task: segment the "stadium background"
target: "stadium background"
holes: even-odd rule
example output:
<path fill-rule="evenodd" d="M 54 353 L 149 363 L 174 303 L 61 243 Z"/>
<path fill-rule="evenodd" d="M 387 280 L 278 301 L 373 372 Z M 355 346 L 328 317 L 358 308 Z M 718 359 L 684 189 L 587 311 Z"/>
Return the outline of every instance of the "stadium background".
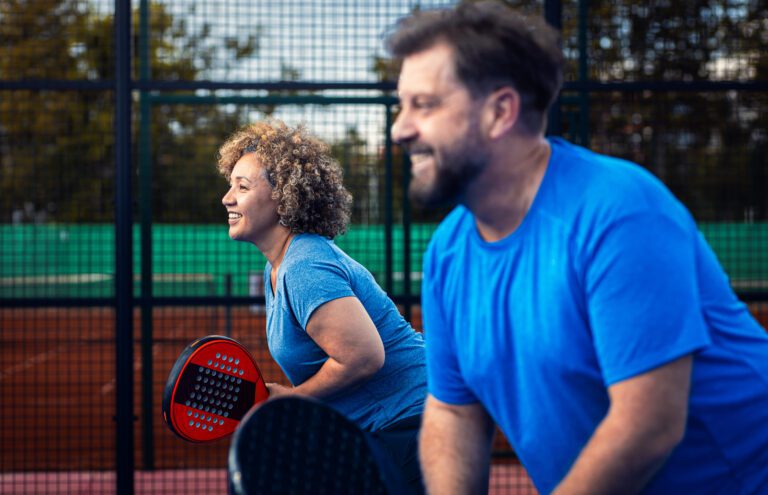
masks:
<path fill-rule="evenodd" d="M 443 211 L 421 211 L 407 202 L 408 161 L 387 135 L 393 118 L 395 67 L 382 52 L 382 35 L 402 14 L 446 2 L 399 0 L 262 0 L 256 1 L 192 0 L 5 0 L 0 9 L 0 493 L 224 493 L 227 441 L 203 447 L 183 444 L 165 429 L 159 411 L 166 374 L 179 351 L 194 338 L 211 333 L 228 334 L 243 341 L 262 363 L 268 380 L 286 381 L 266 351 L 260 275 L 264 261 L 254 248 L 229 241 L 220 199 L 226 186 L 213 167 L 217 145 L 239 125 L 271 114 L 294 124 L 303 122 L 331 145 L 355 199 L 352 226 L 338 244 L 370 269 L 415 327 L 421 329 L 418 299 L 421 255 Z M 563 30 L 568 67 L 565 88 L 550 118 L 549 133 L 646 165 L 688 206 L 728 272 L 736 290 L 765 327 L 768 318 L 768 6 L 756 0 L 693 0 L 689 2 L 655 2 L 653 8 L 629 0 L 580 2 L 509 2 L 529 12 L 540 13 Z M 495 441 L 492 493 L 535 493 L 502 436 Z"/>

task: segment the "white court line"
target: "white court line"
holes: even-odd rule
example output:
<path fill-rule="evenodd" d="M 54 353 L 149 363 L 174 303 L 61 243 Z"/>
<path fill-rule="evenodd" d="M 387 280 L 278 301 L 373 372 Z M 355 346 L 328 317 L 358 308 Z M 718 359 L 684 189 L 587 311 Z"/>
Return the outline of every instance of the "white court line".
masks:
<path fill-rule="evenodd" d="M 0 277 L 0 286 L 32 285 L 39 284 L 44 285 L 67 284 L 90 283 L 100 282 L 112 280 L 112 276 L 108 274 L 98 273 L 88 273 L 84 274 L 50 275 L 28 276 L 6 277 Z"/>
<path fill-rule="evenodd" d="M 11 366 L 0 372 L 0 380 L 23 372 L 30 369 L 35 366 L 53 358 L 62 353 L 70 347 L 70 344 L 62 344 L 52 349 L 42 353 L 36 354 L 36 355 L 17 364 Z"/>
<path fill-rule="evenodd" d="M 114 391 L 116 384 L 116 378 L 113 378 L 102 386 L 100 390 L 100 395 L 106 395 L 110 394 Z M 177 326 L 172 332 L 170 336 L 172 338 L 177 337 L 187 328 L 191 325 L 190 320 L 184 320 L 182 324 Z M 161 344 L 159 342 L 155 342 L 152 346 L 152 356 L 153 360 L 159 353 Z M 142 368 L 142 364 L 140 359 L 134 359 L 134 372 L 139 372 Z"/>

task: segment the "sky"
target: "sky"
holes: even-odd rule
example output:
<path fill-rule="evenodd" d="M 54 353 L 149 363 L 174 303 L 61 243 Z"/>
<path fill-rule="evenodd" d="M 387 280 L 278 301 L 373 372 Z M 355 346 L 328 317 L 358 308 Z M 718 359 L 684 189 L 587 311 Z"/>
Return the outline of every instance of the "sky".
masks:
<path fill-rule="evenodd" d="M 378 82 L 372 67 L 374 56 L 383 56 L 383 34 L 402 16 L 408 14 L 418 3 L 422 9 L 448 5 L 447 1 L 383 0 L 167 0 L 161 1 L 176 18 L 184 19 L 193 30 L 208 24 L 213 39 L 242 38 L 258 33 L 260 45 L 257 53 L 234 66 L 224 60 L 217 64 L 208 79 L 226 81 L 278 81 L 284 78 L 283 67 L 289 67 L 298 72 L 299 80 L 315 82 Z M 371 151 L 378 149 L 384 141 L 384 108 L 380 105 L 335 105 L 330 107 L 308 106 L 286 106 L 278 108 L 275 115 L 293 125 L 303 121 L 322 138 L 332 141 L 340 139 L 348 128 L 355 127 L 368 143 Z M 375 91 L 337 91 L 324 94 L 356 96 L 380 95 Z"/>

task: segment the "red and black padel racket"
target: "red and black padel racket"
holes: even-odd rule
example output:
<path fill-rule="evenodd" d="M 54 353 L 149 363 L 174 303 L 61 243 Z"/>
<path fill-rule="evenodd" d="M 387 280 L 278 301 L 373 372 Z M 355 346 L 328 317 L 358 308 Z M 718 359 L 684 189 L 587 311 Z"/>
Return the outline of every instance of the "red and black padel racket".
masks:
<path fill-rule="evenodd" d="M 170 430 L 183 439 L 190 442 L 209 442 L 231 435 L 248 411 L 255 405 L 266 400 L 269 394 L 256 362 L 242 344 L 232 338 L 216 335 L 209 335 L 196 340 L 185 348 L 173 366 L 164 390 L 163 403 L 163 418 Z"/>

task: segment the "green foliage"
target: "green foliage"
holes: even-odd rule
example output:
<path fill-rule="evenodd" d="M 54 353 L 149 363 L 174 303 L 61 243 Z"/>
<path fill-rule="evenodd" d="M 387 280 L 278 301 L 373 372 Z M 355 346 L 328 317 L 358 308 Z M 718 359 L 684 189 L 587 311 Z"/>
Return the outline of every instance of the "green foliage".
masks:
<path fill-rule="evenodd" d="M 768 215 L 768 203 L 765 192 L 768 163 L 765 158 L 768 101 L 763 93 L 712 91 L 646 91 L 639 92 L 615 92 L 590 95 L 589 132 L 593 148 L 630 159 L 646 166 L 672 188 L 699 220 L 738 220 L 764 218 Z M 768 39 L 765 35 L 768 6 L 765 2 L 736 0 L 693 0 L 688 2 L 660 1 L 652 7 L 636 2 L 589 2 L 587 26 L 588 78 L 599 81 L 675 82 L 692 85 L 704 81 L 742 81 L 765 80 L 768 61 Z M 569 79 L 576 79 L 577 31 L 573 23 L 565 40 L 570 53 Z"/>
<path fill-rule="evenodd" d="M 22 91 L 4 92 L 0 104 L 0 216 L 3 222 L 14 221 L 103 222 L 112 220 L 114 204 L 114 139 L 113 134 L 114 94 L 110 91 Z M 0 39 L 4 39 L 0 59 L 0 79 L 114 80 L 113 17 L 96 13 L 90 5 L 78 0 L 56 0 L 43 3 L 12 0 L 0 6 Z M 200 184 L 221 184 L 214 166 L 216 145 L 244 121 L 244 110 L 210 106 L 190 108 L 178 105 L 155 105 L 150 114 L 150 161 L 152 165 L 153 211 L 158 220 L 173 222 L 212 219 L 197 217 L 199 211 L 208 212 L 218 203 L 221 189 L 213 187 L 200 191 Z M 260 29 L 239 38 L 215 39 L 207 25 L 192 28 L 182 19 L 174 18 L 162 4 L 150 3 L 150 32 L 146 36 L 150 78 L 158 80 L 194 80 L 216 69 L 230 70 L 243 58 L 257 54 Z M 133 45 L 134 67 L 140 71 L 144 47 L 138 11 L 134 11 Z M 136 94 L 134 114 L 138 113 L 140 95 Z M 134 132 L 133 143 L 144 145 Z"/>
<path fill-rule="evenodd" d="M 768 218 L 768 99 L 763 91 L 687 91 L 647 90 L 564 94 L 565 134 L 576 141 L 584 134 L 591 148 L 641 163 L 665 181 L 701 221 L 758 219 Z M 580 26 L 579 2 L 563 3 L 563 41 L 568 62 L 566 80 L 580 80 L 580 35 L 583 27 L 587 60 L 585 77 L 592 81 L 654 83 L 669 81 L 686 85 L 715 80 L 764 81 L 768 79 L 768 4 L 760 0 L 700 0 L 655 2 L 652 7 L 637 2 L 594 0 L 587 4 L 586 22 Z M 111 90 L 37 90 L 3 91 L 0 95 L 0 221 L 110 222 L 113 216 L 114 162 L 114 96 Z M 151 209 L 155 222 L 222 222 L 219 201 L 226 185 L 214 168 L 216 149 L 226 136 L 248 120 L 275 112 L 275 105 L 193 104 L 191 97 L 217 95 L 205 92 L 165 91 L 133 94 L 136 215 L 147 199 L 139 184 L 151 172 Z M 99 82 L 114 79 L 113 18 L 81 0 L 0 1 L 0 80 L 32 79 Z M 147 17 L 133 11 L 134 78 L 160 81 L 229 80 L 245 61 L 258 55 L 264 28 L 254 25 L 249 32 L 219 34 L 199 16 L 171 13 L 165 4 L 151 2 Z M 348 183 L 355 197 L 354 221 L 380 221 L 384 215 L 385 151 L 373 151 L 362 134 L 352 129 L 332 147 L 347 172 Z M 395 222 L 403 208 L 408 167 L 399 147 L 392 149 Z M 396 81 L 398 63 L 374 56 L 368 68 L 382 81 Z M 301 70 L 285 61 L 281 69 L 282 81 L 301 81 Z M 142 98 L 170 95 L 188 98 L 184 104 L 152 100 L 148 114 Z M 530 11 L 541 11 L 541 2 L 508 1 L 512 5 Z M 440 215 L 413 210 L 415 220 L 432 221 Z M 139 169 L 139 160 L 146 159 L 152 170 Z M 195 15 L 196 2 L 187 3 L 187 13 Z M 149 140 L 138 131 L 148 126 Z"/>

